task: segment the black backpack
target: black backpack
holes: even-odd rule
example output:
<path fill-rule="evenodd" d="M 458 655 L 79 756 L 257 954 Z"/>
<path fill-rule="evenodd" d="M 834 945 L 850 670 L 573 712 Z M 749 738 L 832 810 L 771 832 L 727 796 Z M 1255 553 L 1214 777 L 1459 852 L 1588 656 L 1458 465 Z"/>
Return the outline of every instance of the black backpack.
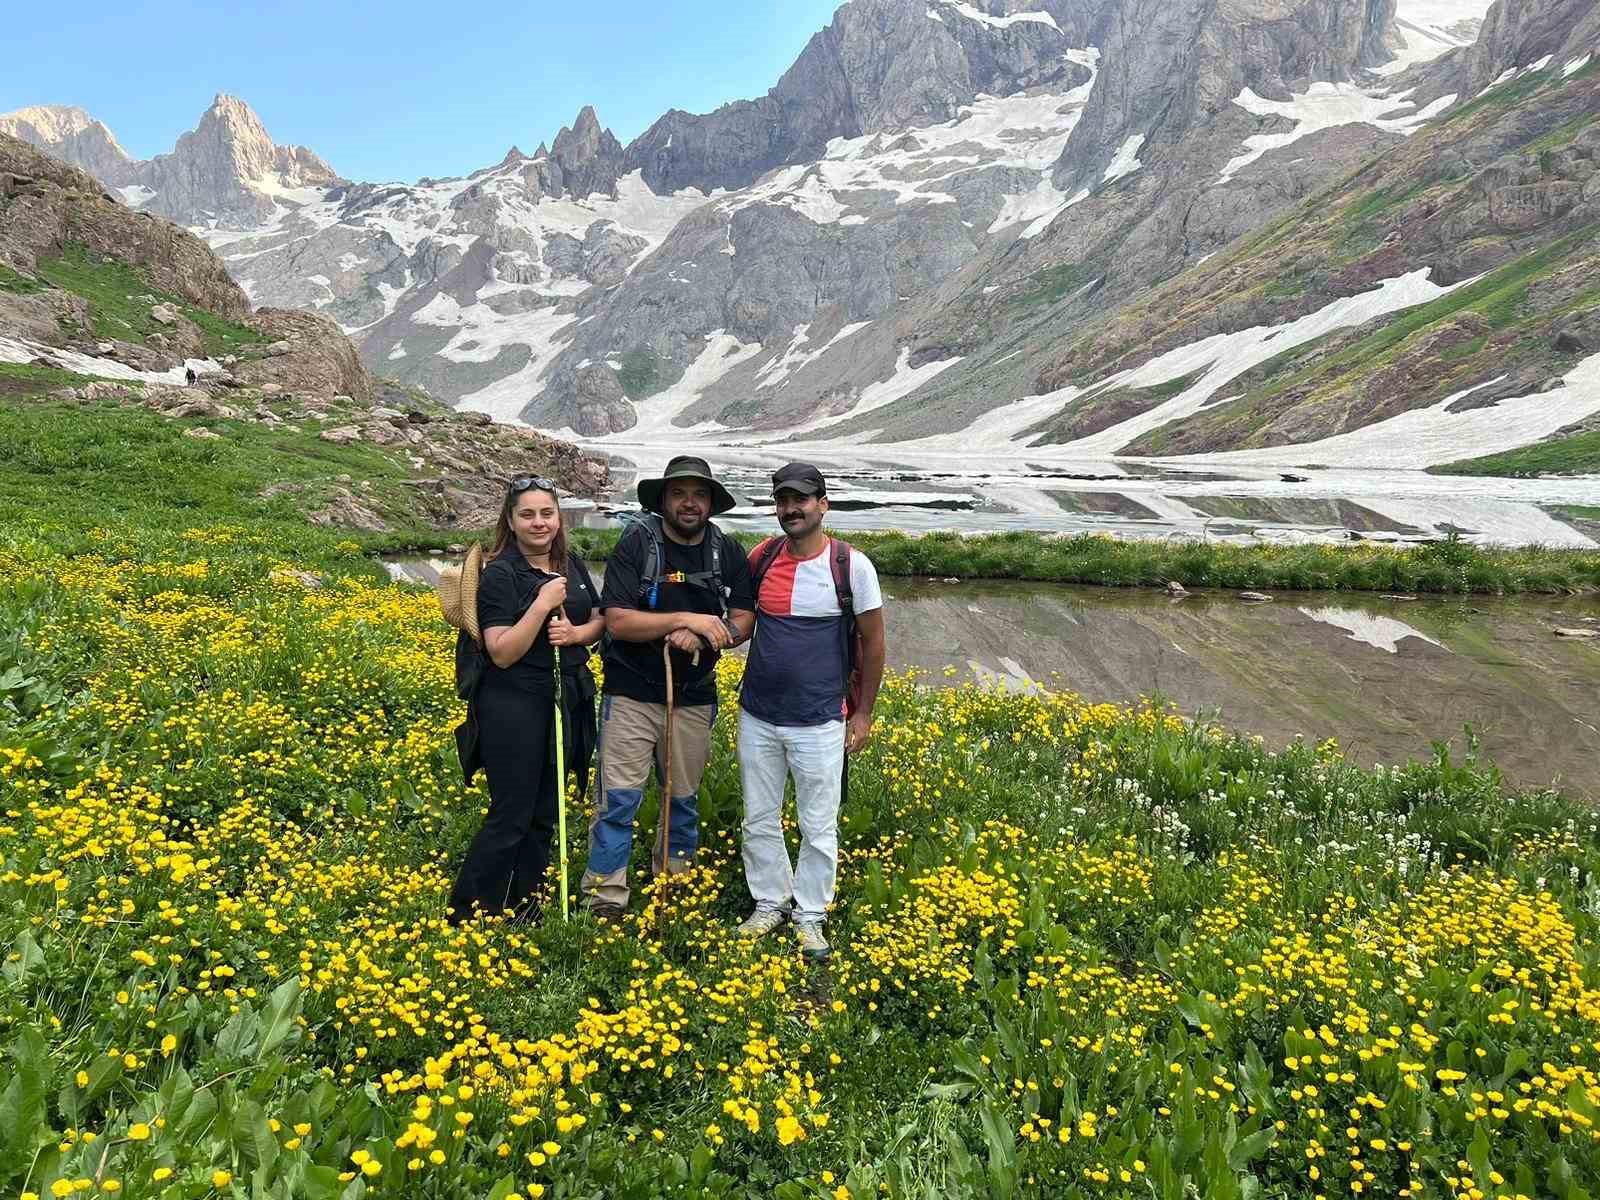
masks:
<path fill-rule="evenodd" d="M 729 535 L 713 522 L 709 522 L 707 531 L 711 560 L 710 569 L 692 573 L 661 571 L 665 561 L 661 515 L 651 512 L 621 514 L 624 530 L 619 547 L 631 537 L 641 536 L 647 539 L 645 557 L 642 564 L 637 602 L 639 608 L 653 611 L 658 601 L 660 584 L 669 582 L 687 584 L 711 590 L 717 598 L 720 615 L 727 619 L 730 590 L 725 581 L 723 564 L 728 555 L 743 553 Z"/>
<path fill-rule="evenodd" d="M 487 662 L 487 653 L 466 630 L 459 630 L 455 650 L 455 685 L 458 698 L 470 701 L 482 680 Z"/>

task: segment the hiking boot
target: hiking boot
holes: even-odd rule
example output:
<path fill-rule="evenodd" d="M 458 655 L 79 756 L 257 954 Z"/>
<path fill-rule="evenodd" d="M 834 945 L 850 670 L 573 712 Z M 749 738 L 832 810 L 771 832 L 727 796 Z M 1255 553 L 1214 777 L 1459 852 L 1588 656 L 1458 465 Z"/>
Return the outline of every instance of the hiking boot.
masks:
<path fill-rule="evenodd" d="M 610 902 L 595 902 L 589 906 L 590 913 L 597 923 L 611 925 L 621 924 L 626 910 L 622 905 Z"/>
<path fill-rule="evenodd" d="M 822 922 L 818 920 L 798 920 L 794 922 L 802 954 L 807 960 L 818 962 L 827 960 L 831 954 L 831 948 L 824 935 Z"/>
<path fill-rule="evenodd" d="M 754 939 L 759 938 L 783 925 L 788 919 L 788 914 L 780 909 L 757 907 L 748 918 L 737 927 L 736 932 L 741 938 Z"/>

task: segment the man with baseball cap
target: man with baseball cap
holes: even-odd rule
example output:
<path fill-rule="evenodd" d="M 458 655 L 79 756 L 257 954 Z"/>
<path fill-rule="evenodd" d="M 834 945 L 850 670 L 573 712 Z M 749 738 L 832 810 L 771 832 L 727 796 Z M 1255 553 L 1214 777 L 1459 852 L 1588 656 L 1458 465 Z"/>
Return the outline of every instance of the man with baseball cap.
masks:
<path fill-rule="evenodd" d="M 738 544 L 709 519 L 736 506 L 735 498 L 716 480 L 704 458 L 674 456 L 661 477 L 640 480 L 636 493 L 647 515 L 633 521 L 607 562 L 601 600 L 609 636 L 603 654 L 604 674 L 596 809 L 590 826 L 590 857 L 579 887 L 591 912 L 600 920 L 619 920 L 629 901 L 627 867 L 632 851 L 635 819 L 652 763 L 671 770 L 662 792 L 670 796 L 668 847 L 658 845 L 651 864 L 657 875 L 688 870 L 698 845 L 698 790 L 708 757 L 717 701 L 715 666 L 721 651 L 748 638 L 754 619 L 749 561 Z M 673 714 L 669 725 L 665 645 L 672 666 Z"/>
<path fill-rule="evenodd" d="M 744 796 L 743 859 L 755 910 L 738 930 L 745 937 L 760 937 L 792 919 L 805 956 L 816 961 L 831 953 L 822 927 L 835 891 L 838 849 L 838 818 L 846 757 L 867 745 L 886 657 L 882 597 L 875 568 L 865 554 L 828 536 L 822 527 L 829 505 L 824 477 L 813 464 L 789 463 L 772 474 L 772 491 L 782 535 L 763 542 L 749 556 L 755 591 L 755 629 L 743 681 L 739 733 L 741 777 Z M 793 776 L 801 841 L 797 860 L 791 865 L 781 823 L 786 780 Z"/>

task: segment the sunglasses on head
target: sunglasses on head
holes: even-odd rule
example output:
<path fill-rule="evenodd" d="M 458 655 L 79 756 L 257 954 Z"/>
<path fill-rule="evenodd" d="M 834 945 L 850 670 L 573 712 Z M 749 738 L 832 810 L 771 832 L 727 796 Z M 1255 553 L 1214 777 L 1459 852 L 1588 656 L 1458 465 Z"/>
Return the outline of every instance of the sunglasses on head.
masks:
<path fill-rule="evenodd" d="M 508 499 L 513 498 L 523 492 L 534 489 L 546 491 L 554 495 L 556 494 L 556 484 L 551 480 L 545 477 L 529 476 L 521 476 L 510 480 Z"/>

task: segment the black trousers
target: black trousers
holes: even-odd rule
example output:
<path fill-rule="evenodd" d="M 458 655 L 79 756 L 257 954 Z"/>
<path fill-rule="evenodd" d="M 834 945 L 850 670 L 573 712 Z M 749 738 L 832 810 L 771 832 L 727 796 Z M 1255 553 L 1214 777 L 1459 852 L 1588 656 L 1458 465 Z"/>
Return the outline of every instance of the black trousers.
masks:
<path fill-rule="evenodd" d="M 520 914 L 536 913 L 550 860 L 551 845 L 558 818 L 553 735 L 554 696 L 486 682 L 474 700 L 480 749 L 491 799 L 484 823 L 473 840 L 448 900 L 452 922 L 470 918 L 475 907 L 494 915 L 510 910 Z"/>

